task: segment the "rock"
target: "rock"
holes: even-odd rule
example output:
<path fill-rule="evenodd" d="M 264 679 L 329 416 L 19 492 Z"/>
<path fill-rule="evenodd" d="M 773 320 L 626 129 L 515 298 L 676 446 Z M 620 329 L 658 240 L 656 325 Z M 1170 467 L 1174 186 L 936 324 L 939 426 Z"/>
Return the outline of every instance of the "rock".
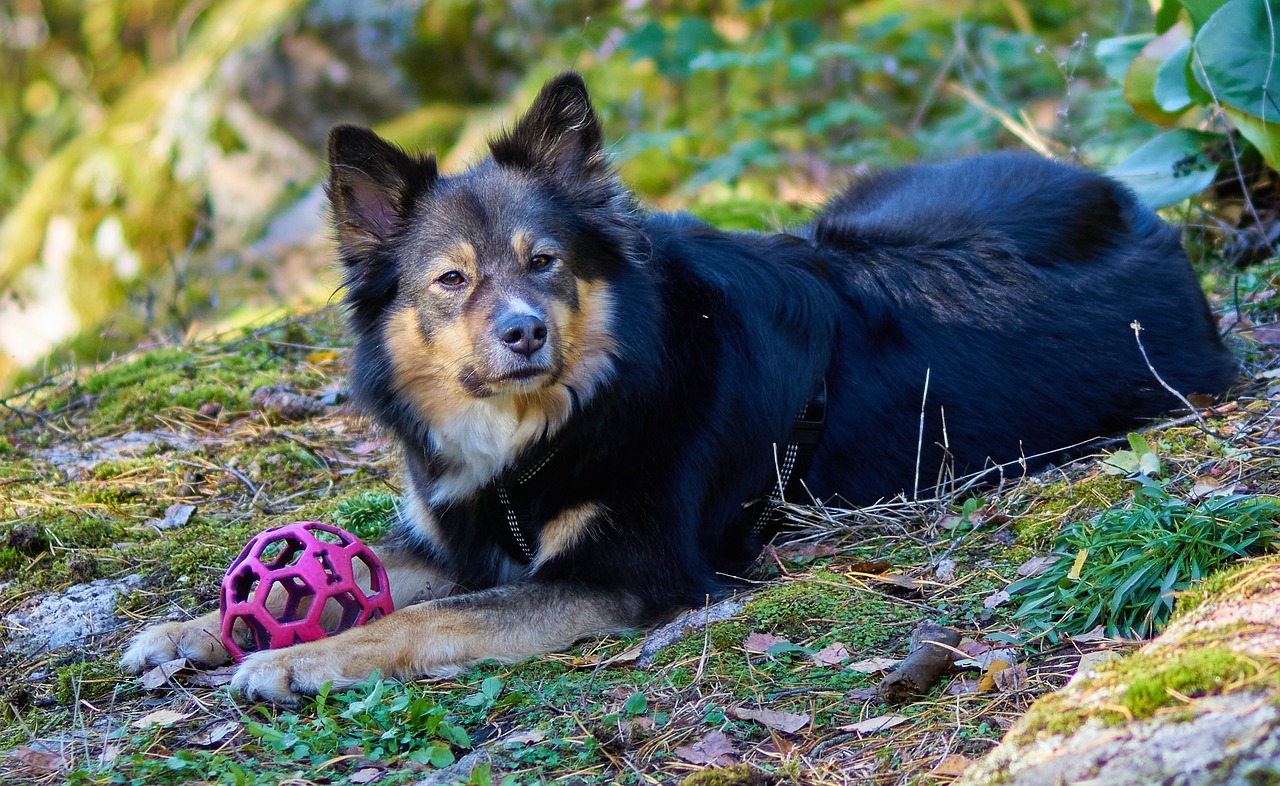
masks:
<path fill-rule="evenodd" d="M 62 592 L 38 596 L 25 602 L 15 611 L 3 619 L 7 641 L 4 646 L 4 651 L 30 651 L 40 649 L 50 650 L 82 643 L 85 639 L 113 631 L 119 624 L 115 612 L 117 595 L 122 591 L 140 586 L 142 577 L 135 574 L 116 580 L 103 579 L 73 586 Z"/>

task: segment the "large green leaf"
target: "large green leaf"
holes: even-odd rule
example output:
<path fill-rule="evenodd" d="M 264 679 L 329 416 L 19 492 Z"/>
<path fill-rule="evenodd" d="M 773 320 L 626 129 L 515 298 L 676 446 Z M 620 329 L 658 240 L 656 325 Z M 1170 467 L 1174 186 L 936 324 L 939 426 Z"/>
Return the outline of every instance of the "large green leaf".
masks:
<path fill-rule="evenodd" d="M 1123 83 L 1130 66 L 1144 46 L 1154 39 L 1154 34 L 1143 34 L 1113 37 L 1102 40 L 1096 46 L 1095 53 L 1109 77 L 1118 83 Z"/>
<path fill-rule="evenodd" d="M 1258 117 L 1280 118 L 1280 60 L 1277 56 L 1276 40 L 1280 35 L 1280 0 L 1227 0 L 1200 29 L 1193 40 L 1197 67 L 1193 71 L 1198 81 L 1219 101 Z"/>
<path fill-rule="evenodd" d="M 1166 112 L 1177 113 L 1185 110 L 1194 102 L 1188 90 L 1187 71 L 1188 58 L 1191 50 L 1191 44 L 1189 40 L 1184 43 L 1160 65 L 1155 79 L 1154 90 L 1154 100 L 1161 109 Z"/>
<path fill-rule="evenodd" d="M 1275 169 L 1280 169 L 1280 123 L 1275 120 L 1266 121 L 1228 106 L 1223 106 L 1224 111 L 1234 127 L 1259 151 L 1268 165 Z"/>
<path fill-rule="evenodd" d="M 1176 122 L 1186 104 L 1173 111 L 1165 110 L 1156 93 L 1158 76 L 1167 61 L 1189 42 L 1191 33 L 1189 25 L 1179 23 L 1145 45 L 1134 59 L 1126 75 L 1123 86 L 1124 97 L 1138 115 L 1157 125 L 1170 126 Z"/>
<path fill-rule="evenodd" d="M 1131 188 L 1143 203 L 1153 208 L 1166 207 L 1183 201 L 1201 192 L 1215 181 L 1217 164 L 1209 160 L 1205 154 L 1206 143 L 1221 138 L 1216 135 L 1182 129 L 1176 129 L 1156 136 L 1111 170 L 1110 174 Z"/>
<path fill-rule="evenodd" d="M 1181 4 L 1186 8 L 1192 20 L 1193 25 L 1198 30 L 1227 0 L 1181 0 Z"/>

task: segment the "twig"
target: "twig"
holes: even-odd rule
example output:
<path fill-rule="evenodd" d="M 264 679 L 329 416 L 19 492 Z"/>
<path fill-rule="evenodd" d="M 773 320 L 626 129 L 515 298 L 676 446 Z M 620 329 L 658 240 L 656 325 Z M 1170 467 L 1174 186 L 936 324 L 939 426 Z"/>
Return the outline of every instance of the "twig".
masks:
<path fill-rule="evenodd" d="M 1217 439 L 1225 439 L 1225 437 L 1211 430 L 1198 409 L 1180 392 L 1167 383 L 1156 370 L 1150 361 L 1140 337 L 1141 324 L 1135 319 L 1130 326 L 1134 331 L 1135 340 L 1142 356 L 1150 372 L 1160 385 L 1179 400 L 1194 416 L 1199 429 L 1204 433 Z"/>
<path fill-rule="evenodd" d="M 927 367 L 923 390 L 919 421 L 917 449 L 913 485 L 912 500 L 918 500 L 919 481 L 923 442 L 926 407 L 931 371 L 931 367 Z"/>

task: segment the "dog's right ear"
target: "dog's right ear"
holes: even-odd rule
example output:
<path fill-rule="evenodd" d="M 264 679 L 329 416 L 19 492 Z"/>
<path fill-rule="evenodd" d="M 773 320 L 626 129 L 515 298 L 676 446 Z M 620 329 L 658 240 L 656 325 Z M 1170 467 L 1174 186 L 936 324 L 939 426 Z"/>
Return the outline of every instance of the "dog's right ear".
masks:
<path fill-rule="evenodd" d="M 408 217 L 415 199 L 429 188 L 439 175 L 434 157 L 410 155 L 366 128 L 350 125 L 338 125 L 330 131 L 328 139 L 329 176 L 325 186 L 341 255 L 346 263 L 351 264 L 368 252 L 378 249 L 394 235 Z"/>

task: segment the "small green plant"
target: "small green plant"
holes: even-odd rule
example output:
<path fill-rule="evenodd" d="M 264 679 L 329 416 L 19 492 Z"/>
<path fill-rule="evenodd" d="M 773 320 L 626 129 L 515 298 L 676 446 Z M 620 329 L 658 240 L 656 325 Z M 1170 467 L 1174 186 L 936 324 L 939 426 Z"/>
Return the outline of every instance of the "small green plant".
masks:
<path fill-rule="evenodd" d="M 1280 3 L 1275 0 L 1165 0 L 1158 4 L 1154 33 L 1116 37 L 1099 42 L 1097 53 L 1110 75 L 1123 85 L 1125 99 L 1139 116 L 1168 130 L 1152 138 L 1112 170 L 1113 175 L 1129 184 L 1150 207 L 1162 207 L 1179 203 L 1215 183 L 1220 163 L 1240 154 L 1231 132 L 1238 133 L 1273 169 L 1280 165 L 1280 60 L 1277 56 L 1277 26 L 1280 22 Z M 1220 113 L 1228 125 L 1214 125 Z"/>
<path fill-rule="evenodd" d="M 313 766 L 356 749 L 369 759 L 387 761 L 403 759 L 437 767 L 447 766 L 455 760 L 453 747 L 469 748 L 472 742 L 466 731 L 446 718 L 446 711 L 416 686 L 393 684 L 376 677 L 366 686 L 332 695 L 326 686 L 314 700 L 314 717 L 304 717 L 294 713 L 282 713 L 271 723 L 256 721 L 247 724 L 246 730 L 277 756 Z"/>
<path fill-rule="evenodd" d="M 1007 591 L 1024 599 L 1015 616 L 1026 630 L 1056 640 L 1060 634 L 1081 634 L 1101 624 L 1109 635 L 1148 637 L 1160 629 L 1170 617 L 1176 594 L 1240 557 L 1263 552 L 1271 547 L 1280 513 L 1280 501 L 1273 497 L 1238 495 L 1216 496 L 1191 503 L 1171 496 L 1164 487 L 1143 474 L 1142 483 L 1129 503 L 1102 512 L 1093 520 L 1069 524 L 1056 539 L 1052 564 L 1039 574 L 1013 584 Z"/>
<path fill-rule="evenodd" d="M 364 541 L 371 541 L 384 533 L 390 526 L 396 511 L 397 497 L 391 493 L 374 491 L 368 491 L 343 500 L 336 505 L 333 514 L 334 523 Z"/>

